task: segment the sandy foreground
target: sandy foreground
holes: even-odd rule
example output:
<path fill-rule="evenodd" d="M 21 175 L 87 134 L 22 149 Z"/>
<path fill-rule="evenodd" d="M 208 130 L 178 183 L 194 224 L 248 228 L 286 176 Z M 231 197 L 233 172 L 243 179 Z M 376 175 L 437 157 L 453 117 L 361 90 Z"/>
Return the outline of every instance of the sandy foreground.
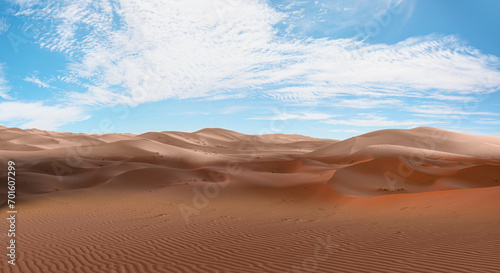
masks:
<path fill-rule="evenodd" d="M 106 272 L 120 273 L 151 272 L 432 272 L 500 272 L 500 137 L 468 135 L 427 127 L 404 130 L 381 130 L 342 141 L 312 138 L 296 135 L 275 135 L 251 136 L 220 129 L 205 129 L 194 133 L 156 132 L 139 135 L 125 134 L 93 135 L 63 133 L 0 127 L 0 178 L 4 185 L 0 192 L 4 220 L 0 221 L 0 236 L 4 252 L 0 261 L 1 272 Z M 16 163 L 16 265 L 8 265 L 7 176 L 7 167 L 10 160 Z"/>

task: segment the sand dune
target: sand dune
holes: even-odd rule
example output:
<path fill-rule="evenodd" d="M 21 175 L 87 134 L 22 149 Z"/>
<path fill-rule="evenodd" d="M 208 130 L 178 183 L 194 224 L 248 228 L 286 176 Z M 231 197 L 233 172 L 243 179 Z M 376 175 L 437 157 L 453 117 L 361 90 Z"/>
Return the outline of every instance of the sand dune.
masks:
<path fill-rule="evenodd" d="M 500 137 L 467 135 L 433 128 L 424 127 L 407 130 L 382 130 L 342 141 L 319 139 L 295 135 L 276 135 L 252 136 L 221 129 L 204 129 L 193 133 L 171 132 L 152 132 L 139 135 L 125 134 L 93 135 L 58 133 L 35 130 L 22 130 L 15 128 L 4 128 L 0 130 L 1 163 L 5 164 L 8 159 L 17 161 L 21 170 L 20 183 L 21 194 L 32 194 L 99 186 L 113 181 L 113 185 L 141 183 L 134 179 L 132 174 L 144 169 L 154 170 L 165 175 L 144 183 L 161 185 L 194 182 L 218 182 L 205 173 L 214 172 L 225 172 L 228 164 L 240 171 L 231 174 L 234 186 L 240 183 L 266 184 L 285 187 L 298 184 L 327 183 L 336 193 L 352 196 L 374 196 L 388 194 L 393 190 L 404 189 L 404 193 L 426 192 L 440 190 L 488 187 L 500 185 Z M 35 181 L 37 176 L 43 179 L 43 183 Z"/>
<path fill-rule="evenodd" d="M 497 229 L 500 217 L 500 138 L 462 134 L 435 128 L 423 127 L 407 130 L 382 130 L 339 141 L 295 135 L 247 135 L 223 129 L 204 129 L 193 133 L 173 132 L 151 132 L 139 135 L 125 134 L 89 135 L 0 127 L 0 165 L 5 166 L 10 159 L 16 162 L 18 199 L 23 222 L 18 234 L 20 255 L 18 267 L 9 267 L 3 258 L 0 265 L 10 272 L 335 272 L 499 272 L 500 233 Z M 5 206 L 7 190 L 2 186 L 0 200 Z M 0 179 L 7 182 L 6 171 L 1 171 Z M 0 228 L 8 229 L 4 220 Z"/>

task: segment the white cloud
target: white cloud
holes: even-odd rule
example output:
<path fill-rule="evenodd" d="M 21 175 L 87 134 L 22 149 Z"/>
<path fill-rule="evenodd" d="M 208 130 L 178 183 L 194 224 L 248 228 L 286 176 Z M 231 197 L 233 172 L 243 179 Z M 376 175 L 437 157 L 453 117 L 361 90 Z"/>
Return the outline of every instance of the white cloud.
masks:
<path fill-rule="evenodd" d="M 232 114 L 239 113 L 243 111 L 254 109 L 254 107 L 246 106 L 229 106 L 231 107 L 227 107 L 221 111 L 221 114 L 227 115 L 228 114 Z"/>
<path fill-rule="evenodd" d="M 362 132 L 358 130 L 348 129 L 331 129 L 327 131 L 333 132 L 348 133 L 360 133 Z"/>
<path fill-rule="evenodd" d="M 29 103 L 19 102 L 15 102 L 0 102 L 0 122 L 7 125 L 12 124 L 21 128 L 35 128 L 47 130 L 54 130 L 61 126 L 72 122 L 81 121 L 89 118 L 90 116 L 86 115 L 81 108 L 76 107 L 58 106 L 47 106 L 40 102 Z"/>
<path fill-rule="evenodd" d="M 451 106 L 445 105 L 421 105 L 423 106 L 412 107 L 408 107 L 407 110 L 411 112 L 426 115 L 460 115 L 458 116 L 465 115 L 483 115 L 500 116 L 500 113 L 486 112 L 478 112 L 461 110 Z"/>
<path fill-rule="evenodd" d="M 345 99 L 333 100 L 334 103 L 331 104 L 331 106 L 339 107 L 352 108 L 366 109 L 371 108 L 381 108 L 396 107 L 401 106 L 403 102 L 397 99 L 384 99 L 364 98 L 358 99 Z"/>
<path fill-rule="evenodd" d="M 2 65 L 0 62 L 0 98 L 5 99 L 12 99 L 8 94 L 10 91 L 10 87 L 8 82 L 5 78 L 4 70 Z"/>
<path fill-rule="evenodd" d="M 419 126 L 435 124 L 444 123 L 440 121 L 428 121 L 414 120 L 400 121 L 388 120 L 387 118 L 369 114 L 359 114 L 365 118 L 350 119 L 342 120 L 327 120 L 322 122 L 327 124 L 344 125 L 356 126 L 367 127 L 380 127 L 401 126 Z"/>
<path fill-rule="evenodd" d="M 47 27 L 38 38 L 42 47 L 67 54 L 73 61 L 69 67 L 68 82 L 79 82 L 89 87 L 87 93 L 71 93 L 68 98 L 72 102 L 94 105 L 135 104 L 172 98 L 194 98 L 221 99 L 248 96 L 262 96 L 280 100 L 315 100 L 348 95 L 358 97 L 429 97 L 453 101 L 458 97 L 500 90 L 500 73 L 497 69 L 500 60 L 468 46 L 454 36 L 440 37 L 431 36 L 414 38 L 395 44 L 370 44 L 352 39 L 306 39 L 299 36 L 279 36 L 275 25 L 288 19 L 294 11 L 278 12 L 265 0 L 240 1 L 234 0 L 139 1 L 131 0 L 114 2 L 85 0 L 81 1 L 64 1 L 46 6 L 30 13 L 34 20 L 45 21 Z"/>
<path fill-rule="evenodd" d="M 38 4 L 40 3 L 40 0 L 12 0 L 12 2 L 14 2 L 18 4 L 19 5 L 24 8 L 28 8 Z"/>
<path fill-rule="evenodd" d="M 500 125 L 500 120 L 488 119 L 481 119 L 475 122 L 479 124 L 494 125 Z"/>
<path fill-rule="evenodd" d="M 395 45 L 379 45 L 355 44 L 350 40 L 316 41 L 314 45 L 309 45 L 308 50 L 315 50 L 307 54 L 307 61 L 292 65 L 292 71 L 298 72 L 287 82 L 295 86 L 276 89 L 276 95 L 286 99 L 304 99 L 348 94 L 353 95 L 378 97 L 389 96 L 417 97 L 452 94 L 460 94 L 464 95 L 485 92 L 491 92 L 500 88 L 500 74 L 493 66 L 499 62 L 498 58 L 484 55 L 471 48 L 464 46 L 460 41 L 453 37 L 447 37 L 436 39 L 429 37 L 408 39 Z"/>
<path fill-rule="evenodd" d="M 294 114 L 284 113 L 280 113 L 274 116 L 263 117 L 259 117 L 247 118 L 250 120 L 323 120 L 331 118 L 337 116 L 321 113 L 306 113 Z"/>
<path fill-rule="evenodd" d="M 0 35 L 1 35 L 5 33 L 9 30 L 10 26 L 9 24 L 8 24 L 6 19 L 2 17 L 0 17 Z"/>
<path fill-rule="evenodd" d="M 41 80 L 37 77 L 33 75 L 29 76 L 28 76 L 23 79 L 24 81 L 32 83 L 39 86 L 39 87 L 48 88 L 53 88 L 52 86 L 45 82 Z"/>

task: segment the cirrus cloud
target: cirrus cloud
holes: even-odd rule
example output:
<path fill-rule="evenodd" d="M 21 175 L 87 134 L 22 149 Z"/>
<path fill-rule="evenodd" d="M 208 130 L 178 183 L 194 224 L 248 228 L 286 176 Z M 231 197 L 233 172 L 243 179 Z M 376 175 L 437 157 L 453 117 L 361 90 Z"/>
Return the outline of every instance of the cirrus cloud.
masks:
<path fill-rule="evenodd" d="M 273 116 L 260 117 L 256 117 L 248 118 L 250 120 L 325 120 L 334 117 L 336 117 L 336 115 L 331 115 L 323 113 L 313 113 L 309 112 L 296 114 L 287 113 L 283 112 Z"/>
<path fill-rule="evenodd" d="M 432 97 L 446 101 L 473 94 L 492 92 L 500 89 L 499 59 L 476 50 L 454 36 L 436 36 L 416 37 L 394 44 L 370 44 L 353 39 L 318 39 L 289 35 L 280 35 L 275 25 L 286 21 L 292 15 L 285 10 L 278 11 L 265 1 L 188 0 L 184 1 L 92 0 L 74 1 L 59 0 L 55 2 L 25 8 L 23 15 L 44 23 L 47 28 L 41 30 L 38 40 L 42 47 L 65 54 L 73 60 L 69 65 L 69 74 L 65 75 L 68 82 L 77 82 L 87 87 L 87 92 L 71 92 L 66 99 L 70 102 L 106 106 L 114 104 L 136 104 L 173 98 L 226 98 L 258 96 L 280 100 L 306 101 L 345 96 L 365 97 L 364 105 L 376 105 L 365 98 L 397 97 Z"/>
<path fill-rule="evenodd" d="M 321 122 L 326 124 L 341 125 L 357 126 L 362 127 L 383 127 L 406 126 L 425 126 L 446 123 L 442 121 L 420 120 L 390 120 L 385 117 L 383 117 L 371 114 L 358 114 L 360 118 L 343 119 L 333 120 L 326 120 Z"/>
<path fill-rule="evenodd" d="M 5 77 L 4 69 L 2 64 L 0 62 L 0 98 L 5 99 L 12 99 L 9 95 L 10 89 L 11 89 L 8 82 Z"/>

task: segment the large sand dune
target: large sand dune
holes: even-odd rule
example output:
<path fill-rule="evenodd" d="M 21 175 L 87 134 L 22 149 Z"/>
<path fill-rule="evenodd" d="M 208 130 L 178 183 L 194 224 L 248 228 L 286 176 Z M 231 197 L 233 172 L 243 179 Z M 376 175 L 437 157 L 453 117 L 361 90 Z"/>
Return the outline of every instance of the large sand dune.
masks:
<path fill-rule="evenodd" d="M 126 134 L 87 135 L 0 127 L 0 166 L 6 166 L 9 159 L 16 162 L 19 211 L 19 257 L 17 266 L 8 266 L 5 259 L 0 260 L 3 272 L 358 272 L 500 272 L 500 141 L 498 137 L 470 135 L 426 127 L 404 130 L 382 130 L 340 141 L 293 135 L 246 135 L 222 129 L 204 129 L 193 133 L 171 132 L 152 132 L 139 135 Z M 1 187 L 0 201 L 5 207 L 7 188 Z M 6 183 L 6 171 L 2 171 L 0 179 Z M 0 228 L 7 231 L 7 223 L 2 221 Z"/>

